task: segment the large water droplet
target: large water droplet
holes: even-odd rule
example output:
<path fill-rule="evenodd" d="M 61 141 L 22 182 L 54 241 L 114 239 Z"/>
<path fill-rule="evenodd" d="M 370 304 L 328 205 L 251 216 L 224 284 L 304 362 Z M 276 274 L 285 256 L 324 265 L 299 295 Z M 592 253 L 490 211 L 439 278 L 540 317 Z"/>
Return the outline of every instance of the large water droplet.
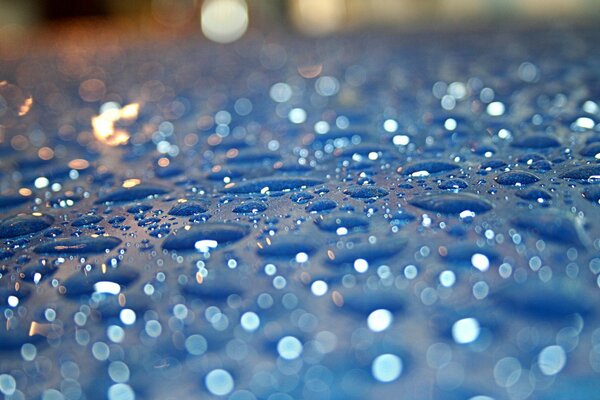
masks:
<path fill-rule="evenodd" d="M 300 177 L 279 177 L 275 178 L 263 178 L 236 183 L 222 190 L 226 193 L 238 194 L 261 193 L 298 189 L 298 188 L 314 186 L 322 183 L 323 181 L 317 179 Z"/>
<path fill-rule="evenodd" d="M 59 239 L 40 244 L 34 248 L 34 252 L 41 254 L 61 254 L 66 255 L 75 254 L 80 255 L 104 253 L 108 250 L 111 250 L 120 244 L 121 240 L 119 238 L 108 236 L 84 236 L 80 237 Z"/>
<path fill-rule="evenodd" d="M 430 211 L 438 212 L 444 214 L 459 214 L 465 211 L 469 211 L 477 213 L 484 213 L 494 208 L 491 202 L 471 193 L 449 193 L 445 194 L 438 194 L 426 195 L 413 198 L 408 202 L 412 205 Z"/>
<path fill-rule="evenodd" d="M 249 233 L 249 228 L 244 225 L 232 223 L 205 223 L 184 228 L 179 229 L 175 232 L 169 235 L 164 241 L 162 247 L 168 250 L 195 250 L 197 242 L 209 240 L 217 242 L 218 245 L 221 245 L 235 242 L 241 239 Z"/>
<path fill-rule="evenodd" d="M 55 219 L 51 216 L 39 213 L 34 213 L 32 214 L 21 214 L 5 219 L 0 222 L 0 238 L 11 238 L 36 233 L 51 226 Z"/>
<path fill-rule="evenodd" d="M 128 188 L 119 188 L 98 198 L 96 204 L 108 203 L 109 202 L 126 202 L 143 199 L 155 195 L 159 195 L 168 193 L 168 191 L 165 187 L 150 185 L 142 184 Z"/>

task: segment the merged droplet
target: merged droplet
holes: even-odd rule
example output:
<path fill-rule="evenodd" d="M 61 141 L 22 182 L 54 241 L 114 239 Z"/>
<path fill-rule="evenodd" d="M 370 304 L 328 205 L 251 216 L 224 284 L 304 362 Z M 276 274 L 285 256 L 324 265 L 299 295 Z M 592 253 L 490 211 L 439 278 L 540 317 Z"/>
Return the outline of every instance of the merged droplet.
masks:
<path fill-rule="evenodd" d="M 0 209 L 5 209 L 15 207 L 25 203 L 30 199 L 30 197 L 18 195 L 0 195 Z"/>
<path fill-rule="evenodd" d="M 82 227 L 91 225 L 96 224 L 104 219 L 100 216 L 96 215 L 84 215 L 74 220 L 71 224 L 73 226 L 78 227 Z"/>
<path fill-rule="evenodd" d="M 315 222 L 319 228 L 325 231 L 336 232 L 338 229 L 343 228 L 350 231 L 369 227 L 369 219 L 366 217 L 358 214 L 348 213 L 337 213 L 335 214 L 323 215 L 318 217 Z"/>
<path fill-rule="evenodd" d="M 95 292 L 117 294 L 121 291 L 120 287 L 127 287 L 139 278 L 139 274 L 134 267 L 119 266 L 118 268 L 114 268 L 108 267 L 103 271 L 99 269 L 95 269 L 90 272 L 77 272 L 62 283 L 66 290 L 64 294 L 68 297 L 75 298 L 84 295 L 90 295 Z"/>
<path fill-rule="evenodd" d="M 351 248 L 331 249 L 327 251 L 328 262 L 335 265 L 352 264 L 358 259 L 365 260 L 369 262 L 390 257 L 402 251 L 406 246 L 408 242 L 407 238 L 400 236 L 396 236 L 392 238 L 380 239 L 373 243 L 364 243 L 356 245 Z"/>
<path fill-rule="evenodd" d="M 175 205 L 168 211 L 169 215 L 180 216 L 190 216 L 205 213 L 207 210 L 203 205 L 197 202 L 189 201 L 179 202 Z"/>
<path fill-rule="evenodd" d="M 600 186 L 588 186 L 590 187 L 586 187 L 583 191 L 582 194 L 584 198 L 595 203 L 599 203 L 600 201 Z"/>
<path fill-rule="evenodd" d="M 226 193 L 237 194 L 264 193 L 278 191 L 292 190 L 301 188 L 314 186 L 323 183 L 323 181 L 318 179 L 301 177 L 276 177 L 272 178 L 263 178 L 236 183 L 230 185 L 222 190 Z"/>
<path fill-rule="evenodd" d="M 533 134 L 525 136 L 516 138 L 511 144 L 511 146 L 519 148 L 523 148 L 540 149 L 558 147 L 560 146 L 560 143 L 555 137 L 546 135 L 538 134 Z"/>
<path fill-rule="evenodd" d="M 425 195 L 411 199 L 409 203 L 414 206 L 430 211 L 438 212 L 444 214 L 459 214 L 465 211 L 470 211 L 476 213 L 483 213 L 493 209 L 493 204 L 489 201 L 471 193 L 447 193 L 445 194 L 439 194 Z"/>
<path fill-rule="evenodd" d="M 0 238 L 12 238 L 30 234 L 36 233 L 49 227 L 54 223 L 54 217 L 45 214 L 37 213 L 33 213 L 31 214 L 19 214 L 9 218 L 5 219 L 0 222 Z"/>
<path fill-rule="evenodd" d="M 516 226 L 526 229 L 544 238 L 555 242 L 560 243 L 584 247 L 588 244 L 590 240 L 584 228 L 583 220 L 557 209 L 547 209 L 543 210 L 536 210 L 518 213 L 512 220 Z"/>
<path fill-rule="evenodd" d="M 318 212 L 325 211 L 333 209 L 337 207 L 337 203 L 335 201 L 328 199 L 320 199 L 313 202 L 305 208 L 309 212 Z"/>
<path fill-rule="evenodd" d="M 599 177 L 596 179 L 600 179 L 600 164 L 594 164 L 590 165 L 585 165 L 569 169 L 558 176 L 565 179 L 582 180 L 586 181 L 594 177 Z"/>
<path fill-rule="evenodd" d="M 398 173 L 405 175 L 425 176 L 433 174 L 451 171 L 459 168 L 459 165 L 454 163 L 444 161 L 436 160 L 425 160 L 423 161 L 414 162 L 398 168 Z"/>
<path fill-rule="evenodd" d="M 546 190 L 534 188 L 534 189 L 516 191 L 515 195 L 523 199 L 533 201 L 548 200 L 552 199 L 552 195 L 548 192 Z"/>
<path fill-rule="evenodd" d="M 169 192 L 166 188 L 159 186 L 141 184 L 139 185 L 127 188 L 120 188 L 115 190 L 100 197 L 96 200 L 96 204 L 99 204 L 113 202 L 126 202 L 138 200 L 146 198 L 150 196 L 165 194 Z"/>
<path fill-rule="evenodd" d="M 267 205 L 264 202 L 251 200 L 245 202 L 233 208 L 232 212 L 243 214 L 251 214 L 263 212 L 267 209 Z"/>
<path fill-rule="evenodd" d="M 498 175 L 495 179 L 499 184 L 504 185 L 512 185 L 510 186 L 519 185 L 525 185 L 537 182 L 540 179 L 535 175 L 525 171 L 517 171 L 513 170 Z"/>
<path fill-rule="evenodd" d="M 196 244 L 203 241 L 215 241 L 217 246 L 235 242 L 246 236 L 249 232 L 249 228 L 245 225 L 233 223 L 216 223 L 208 223 L 200 224 L 179 229 L 175 232 L 169 235 L 164 241 L 162 247 L 168 250 L 193 250 L 197 249 Z"/>
<path fill-rule="evenodd" d="M 593 310 L 593 303 L 587 298 L 581 296 L 580 293 L 581 288 L 566 281 L 560 281 L 556 279 L 549 283 L 534 282 L 522 284 L 513 284 L 502 289 L 494 295 L 501 306 L 511 313 L 516 312 L 526 317 L 534 318 L 538 320 L 551 319 L 563 319 L 575 314 L 586 316 Z"/>
<path fill-rule="evenodd" d="M 34 252 L 41 254 L 72 255 L 84 255 L 105 253 L 106 251 L 111 250 L 118 246 L 121 242 L 121 239 L 110 236 L 80 236 L 82 237 L 64 238 L 55 240 L 40 244 L 34 248 Z"/>
<path fill-rule="evenodd" d="M 296 235 L 288 234 L 288 235 L 269 238 L 266 241 L 258 243 L 257 253 L 262 256 L 286 257 L 291 258 L 295 256 L 299 253 L 304 253 L 308 255 L 314 254 L 319 247 L 319 244 L 312 239 L 302 235 Z"/>
<path fill-rule="evenodd" d="M 351 186 L 344 190 L 344 193 L 348 195 L 353 198 L 362 199 L 373 199 L 381 197 L 388 195 L 388 191 L 383 188 L 371 185 L 363 185 L 361 186 Z"/>

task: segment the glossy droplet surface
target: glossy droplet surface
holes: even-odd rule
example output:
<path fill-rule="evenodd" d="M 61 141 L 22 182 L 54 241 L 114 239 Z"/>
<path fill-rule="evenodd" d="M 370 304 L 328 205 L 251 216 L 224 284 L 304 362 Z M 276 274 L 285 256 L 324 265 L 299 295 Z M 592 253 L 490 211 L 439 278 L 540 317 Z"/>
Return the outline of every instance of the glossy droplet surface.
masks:
<path fill-rule="evenodd" d="M 257 193 L 273 191 L 279 191 L 290 190 L 314 186 L 323 182 L 321 180 L 301 177 L 296 178 L 292 177 L 287 178 L 265 178 L 243 182 L 226 187 L 223 191 L 226 193 L 240 194 Z"/>
<path fill-rule="evenodd" d="M 31 214 L 21 214 L 5 219 L 0 222 L 0 238 L 11 238 L 36 233 L 49 227 L 53 224 L 54 220 L 53 216 L 37 213 Z"/>
<path fill-rule="evenodd" d="M 412 198 L 409 202 L 412 205 L 427 210 L 447 214 L 459 214 L 465 211 L 469 211 L 477 213 L 483 213 L 491 210 L 493 206 L 491 202 L 474 194 L 468 193 L 460 193 L 452 194 L 435 194 Z"/>
<path fill-rule="evenodd" d="M 34 248 L 34 252 L 41 254 L 48 254 L 67 255 L 71 254 L 75 255 L 98 254 L 111 250 L 120 244 L 122 240 L 118 238 L 109 236 L 99 236 L 95 237 L 87 236 L 83 236 L 75 238 L 64 238 L 46 242 L 39 245 Z"/>
<path fill-rule="evenodd" d="M 571 168 L 560 174 L 561 178 L 577 180 L 587 180 L 593 178 L 591 177 L 600 176 L 600 164 L 594 164 L 592 165 L 587 165 Z"/>
<path fill-rule="evenodd" d="M 203 213 L 207 211 L 206 207 L 196 202 L 189 201 L 184 202 L 180 202 L 175 205 L 170 209 L 168 213 L 175 216 L 190 216 Z"/>
<path fill-rule="evenodd" d="M 459 165 L 452 163 L 443 161 L 433 160 L 429 160 L 425 161 L 420 161 L 408 164 L 397 169 L 399 173 L 405 175 L 432 174 L 446 172 L 454 170 L 459 168 Z"/>
<path fill-rule="evenodd" d="M 495 179 L 499 184 L 504 185 L 525 185 L 534 183 L 540 180 L 536 175 L 531 173 L 523 171 L 510 171 L 497 175 Z"/>
<path fill-rule="evenodd" d="M 98 198 L 96 203 L 99 204 L 110 202 L 126 202 L 143 199 L 150 196 L 168 193 L 168 191 L 165 187 L 140 184 L 130 188 L 119 188 Z"/>
<path fill-rule="evenodd" d="M 221 245 L 238 241 L 248 234 L 249 230 L 247 226 L 239 224 L 229 223 L 205 223 L 189 227 L 189 229 L 185 228 L 180 229 L 168 236 L 163 242 L 162 247 L 168 250 L 194 250 L 197 242 L 207 240 L 214 241 Z"/>
<path fill-rule="evenodd" d="M 388 191 L 384 188 L 373 186 L 351 186 L 343 192 L 353 198 L 363 199 L 376 198 L 383 197 L 388 195 Z"/>
<path fill-rule="evenodd" d="M 542 237 L 559 243 L 563 243 L 578 246 L 584 246 L 588 245 L 590 240 L 585 230 L 582 219 L 555 209 L 539 210 L 528 212 L 519 213 L 513 220 L 516 226 L 523 228 Z"/>

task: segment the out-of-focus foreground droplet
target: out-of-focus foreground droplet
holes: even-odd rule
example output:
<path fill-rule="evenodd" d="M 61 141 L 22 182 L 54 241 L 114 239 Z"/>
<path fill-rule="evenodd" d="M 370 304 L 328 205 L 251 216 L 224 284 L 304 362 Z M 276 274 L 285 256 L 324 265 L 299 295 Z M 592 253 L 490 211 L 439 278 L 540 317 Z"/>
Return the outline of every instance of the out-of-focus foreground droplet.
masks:
<path fill-rule="evenodd" d="M 201 27 L 202 31 L 207 38 L 215 42 L 222 43 L 230 43 L 235 41 L 242 37 L 247 30 L 249 21 L 248 12 L 248 8 L 245 0 L 207 0 L 202 4 L 201 15 Z"/>
<path fill-rule="evenodd" d="M 346 19 L 346 2 L 343 0 L 332 0 L 328 1 L 314 0 L 295 0 L 290 3 L 291 15 L 297 27 L 305 34 L 316 36 L 330 34 L 342 28 Z"/>

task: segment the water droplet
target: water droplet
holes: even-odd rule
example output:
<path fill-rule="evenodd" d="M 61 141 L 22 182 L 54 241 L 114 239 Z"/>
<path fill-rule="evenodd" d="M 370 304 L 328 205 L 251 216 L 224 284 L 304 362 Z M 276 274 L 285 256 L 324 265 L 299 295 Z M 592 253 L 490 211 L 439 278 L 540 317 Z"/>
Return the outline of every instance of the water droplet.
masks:
<path fill-rule="evenodd" d="M 280 177 L 276 178 L 263 178 L 236 183 L 223 189 L 224 193 L 239 194 L 262 193 L 268 192 L 291 190 L 313 186 L 323 183 L 321 180 L 311 178 L 297 177 Z"/>
<path fill-rule="evenodd" d="M 573 168 L 566 171 L 559 175 L 561 178 L 568 179 L 579 180 L 583 180 L 587 181 L 593 177 L 600 176 L 600 164 L 594 164 L 592 165 L 586 165 Z"/>
<path fill-rule="evenodd" d="M 209 240 L 217 242 L 217 244 L 222 245 L 235 242 L 241 239 L 249 233 L 249 228 L 244 225 L 232 223 L 204 223 L 186 228 L 182 228 L 167 236 L 163 243 L 162 248 L 169 250 L 194 250 L 197 241 Z"/>
<path fill-rule="evenodd" d="M 515 185 L 519 186 L 534 183 L 540 180 L 536 175 L 531 173 L 523 171 L 509 171 L 498 175 L 495 179 L 499 184 L 504 185 L 509 185 L 513 186 Z"/>
<path fill-rule="evenodd" d="M 233 208 L 233 212 L 237 213 L 246 214 L 253 214 L 262 212 L 267 209 L 267 205 L 260 201 L 249 200 Z"/>
<path fill-rule="evenodd" d="M 352 186 L 343 191 L 343 192 L 353 198 L 364 199 L 372 199 L 386 196 L 388 195 L 388 191 L 380 187 L 374 186 L 368 186 L 365 185 L 361 186 Z"/>
<path fill-rule="evenodd" d="M 333 209 L 337 207 L 337 203 L 335 201 L 328 199 L 322 199 L 315 201 L 306 207 L 307 212 L 318 212 L 325 211 Z"/>
<path fill-rule="evenodd" d="M 184 202 L 179 202 L 169 210 L 168 214 L 176 216 L 190 216 L 204 213 L 208 210 L 204 206 L 199 203 L 191 201 L 186 201 Z"/>
<path fill-rule="evenodd" d="M 120 188 L 115 190 L 100 197 L 96 200 L 96 204 L 99 204 L 113 202 L 126 202 L 144 199 L 150 196 L 165 194 L 169 191 L 164 187 L 140 184 L 136 186 L 125 188 Z"/>
<path fill-rule="evenodd" d="M 95 224 L 96 224 L 104 219 L 100 216 L 96 215 L 84 215 L 74 220 L 71 224 L 72 226 L 79 227 L 83 227 Z"/>
<path fill-rule="evenodd" d="M 398 379 L 402 373 L 403 369 L 403 364 L 401 359 L 397 356 L 393 354 L 382 354 L 374 359 L 372 363 L 372 372 L 373 376 L 377 381 L 385 383 L 392 382 Z"/>
<path fill-rule="evenodd" d="M 322 230 L 332 232 L 337 232 L 339 228 L 344 228 L 348 231 L 359 230 L 368 228 L 369 224 L 369 219 L 366 217 L 361 215 L 349 213 L 337 213 L 339 214 L 320 215 L 315 221 L 316 225 Z"/>
<path fill-rule="evenodd" d="M 444 214 L 460 214 L 465 211 L 470 211 L 476 213 L 484 213 L 494 208 L 491 202 L 471 193 L 449 193 L 445 194 L 435 194 L 418 197 L 409 200 L 409 204 L 430 211 L 438 212 Z"/>
<path fill-rule="evenodd" d="M 541 371 L 545 375 L 555 375 L 559 373 L 564 367 L 566 363 L 567 358 L 565 350 L 560 346 L 556 345 L 552 345 L 544 348 L 540 353 L 538 357 L 538 365 Z"/>
<path fill-rule="evenodd" d="M 328 262 L 335 265 L 349 264 L 353 264 L 356 259 L 363 259 L 369 262 L 390 257 L 400 252 L 406 247 L 408 241 L 405 237 L 397 236 L 396 237 L 377 240 L 375 243 L 364 243 L 356 245 L 351 248 L 333 249 L 328 250 Z"/>
<path fill-rule="evenodd" d="M 49 242 L 43 243 L 35 247 L 34 251 L 39 254 L 60 254 L 64 255 L 75 254 L 80 255 L 104 253 L 108 250 L 112 250 L 122 242 L 119 238 L 108 236 L 99 236 L 95 237 L 85 236 L 80 237 L 58 239 Z"/>
<path fill-rule="evenodd" d="M 519 227 L 526 229 L 546 239 L 559 243 L 567 244 L 584 247 L 590 242 L 589 238 L 584 228 L 583 221 L 581 218 L 575 217 L 556 209 L 549 209 L 545 210 L 535 210 L 527 212 L 522 212 L 516 215 L 513 219 L 514 224 Z"/>
<path fill-rule="evenodd" d="M 557 139 L 551 136 L 535 134 L 521 137 L 514 140 L 511 144 L 512 147 L 523 148 L 542 149 L 546 148 L 559 147 L 560 143 Z"/>
<path fill-rule="evenodd" d="M 55 219 L 51 216 L 39 213 L 34 213 L 32 214 L 21 214 L 5 219 L 0 222 L 0 238 L 12 238 L 26 235 L 36 233 L 51 226 Z"/>
<path fill-rule="evenodd" d="M 398 168 L 397 172 L 403 175 L 425 176 L 433 174 L 451 171 L 459 168 L 459 165 L 452 163 L 443 161 L 433 160 L 425 160 L 412 163 Z"/>
<path fill-rule="evenodd" d="M 208 391 L 214 395 L 219 396 L 224 396 L 228 394 L 233 390 L 234 386 L 234 382 L 233 378 L 229 372 L 223 369 L 214 369 L 207 374 L 205 378 L 205 384 Z"/>

